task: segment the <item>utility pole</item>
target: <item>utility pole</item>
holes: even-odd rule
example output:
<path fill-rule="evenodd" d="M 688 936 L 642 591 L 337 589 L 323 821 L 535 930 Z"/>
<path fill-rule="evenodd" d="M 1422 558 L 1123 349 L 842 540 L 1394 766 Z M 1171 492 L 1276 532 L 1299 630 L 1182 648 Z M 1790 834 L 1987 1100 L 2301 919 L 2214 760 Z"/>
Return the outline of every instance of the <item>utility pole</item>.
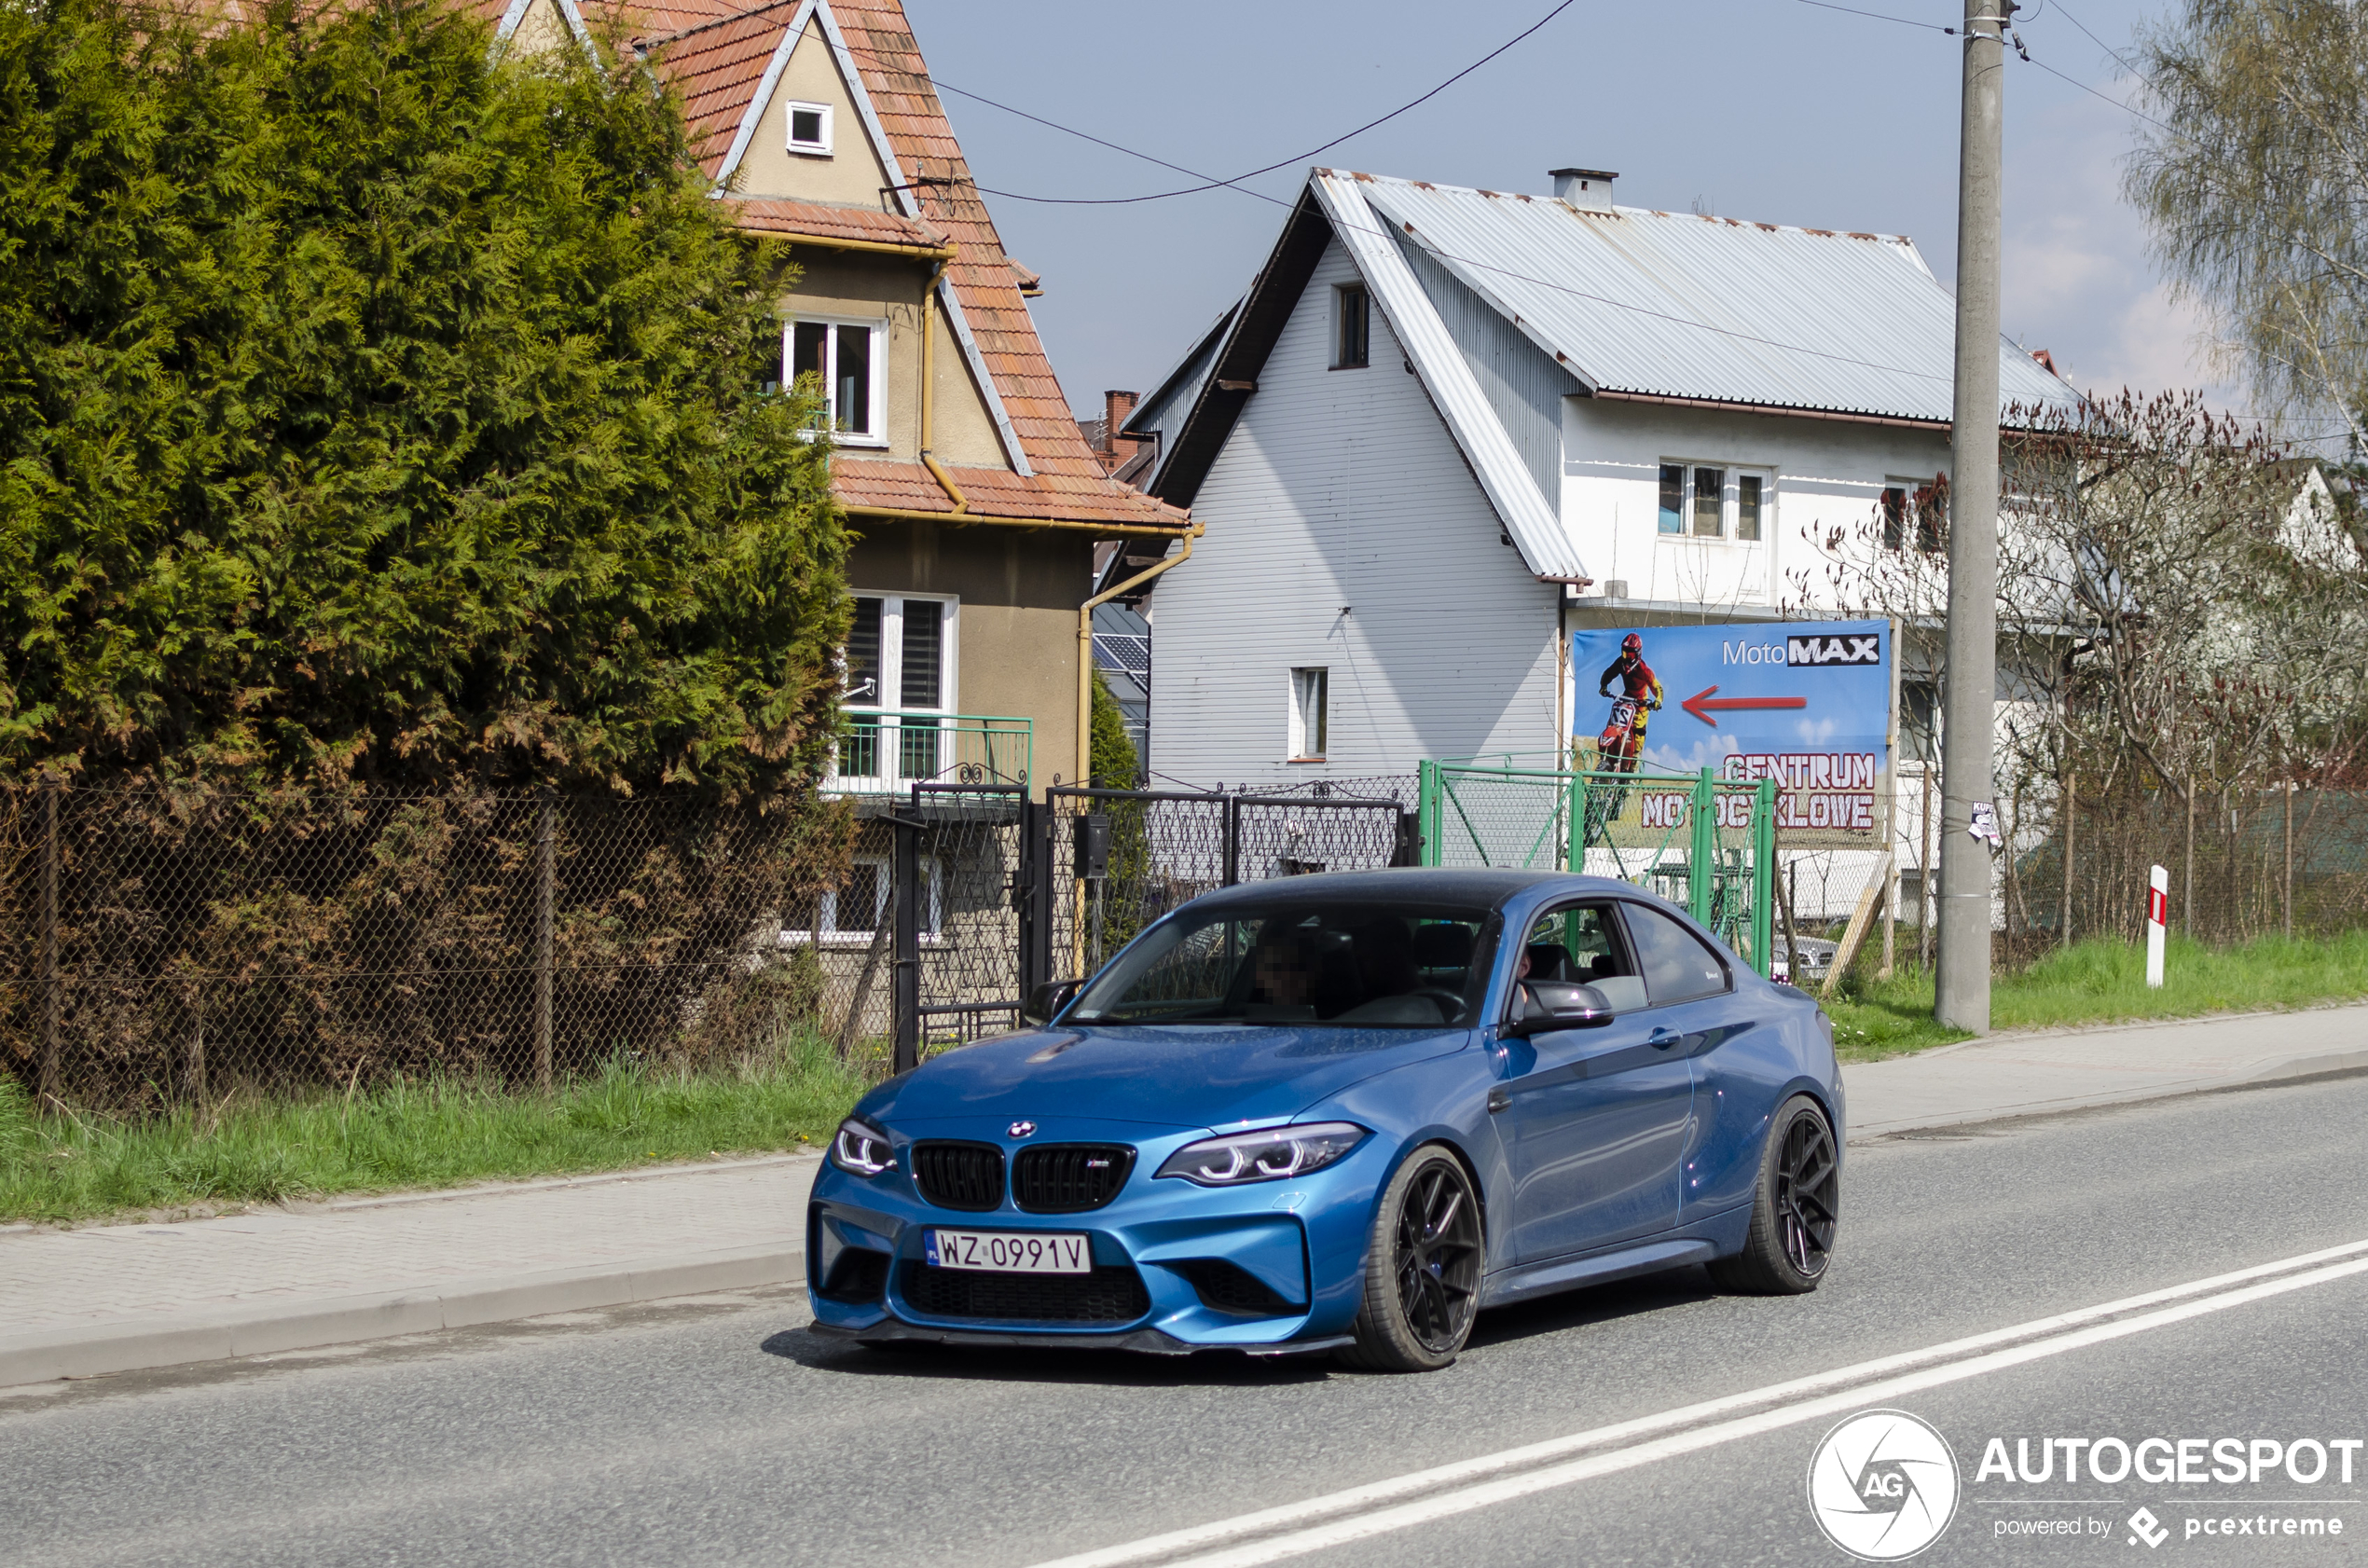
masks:
<path fill-rule="evenodd" d="M 1949 570 L 1935 1019 L 1945 1025 L 1987 1035 L 1990 1022 L 1990 845 L 1970 833 L 1976 804 L 1988 805 L 1992 821 L 1997 549 L 2001 180 L 2004 26 L 2017 7 L 2012 0 L 1967 0 L 1964 8 L 1951 489 L 1948 538 Z"/>

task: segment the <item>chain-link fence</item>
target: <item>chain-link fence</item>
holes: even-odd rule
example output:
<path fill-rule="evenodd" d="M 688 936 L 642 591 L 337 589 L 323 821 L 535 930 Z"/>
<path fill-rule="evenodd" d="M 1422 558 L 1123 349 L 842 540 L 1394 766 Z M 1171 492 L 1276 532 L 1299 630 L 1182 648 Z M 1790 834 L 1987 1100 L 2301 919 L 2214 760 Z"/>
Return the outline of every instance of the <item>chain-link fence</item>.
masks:
<path fill-rule="evenodd" d="M 1771 881 L 1777 792 L 1773 783 L 1619 772 L 1577 772 L 1464 763 L 1426 763 L 1420 776 L 1419 830 L 1425 864 L 1570 871 L 1631 882 L 1687 907 L 1762 973 L 1770 971 L 1775 951 Z"/>
<path fill-rule="evenodd" d="M 618 1055 L 695 1067 L 773 1049 L 847 1007 L 849 925 L 886 885 L 865 875 L 851 812 L 829 805 L 770 814 L 676 799 L 619 800 L 466 790 L 433 794 L 308 794 L 26 787 L 0 792 L 1 1066 L 50 1103 L 137 1109 L 215 1100 L 242 1088 L 274 1092 L 371 1083 L 392 1076 L 452 1072 L 541 1086 Z"/>
<path fill-rule="evenodd" d="M 1412 847 L 1405 812 L 1394 798 L 1350 795 L 1336 786 L 1324 792 L 1288 796 L 1056 789 L 1050 791 L 1051 968 L 1064 975 L 1089 975 L 1135 935 L 1172 909 L 1204 893 L 1233 884 L 1322 872 L 1380 869 L 1411 860 Z"/>

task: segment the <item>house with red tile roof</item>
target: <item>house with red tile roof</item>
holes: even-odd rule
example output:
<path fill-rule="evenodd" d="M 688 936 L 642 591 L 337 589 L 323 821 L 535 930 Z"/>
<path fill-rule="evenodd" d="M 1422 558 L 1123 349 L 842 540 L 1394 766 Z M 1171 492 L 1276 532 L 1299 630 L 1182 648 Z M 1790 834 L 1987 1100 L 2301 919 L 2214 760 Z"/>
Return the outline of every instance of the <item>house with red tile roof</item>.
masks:
<path fill-rule="evenodd" d="M 496 27 L 511 47 L 544 48 L 571 37 L 589 45 L 604 14 L 622 21 L 634 48 L 681 94 L 695 157 L 743 229 L 787 238 L 801 272 L 784 305 L 782 380 L 812 378 L 823 392 L 836 449 L 833 487 L 858 536 L 848 571 L 859 600 L 846 703 L 859 728 L 839 760 L 843 788 L 889 792 L 916 778 L 1028 776 L 1032 788 L 1082 775 L 1095 544 L 1125 540 L 1127 554 L 1169 564 L 1189 551 L 1190 516 L 1112 477 L 1072 416 L 1024 303 L 1039 281 L 1006 255 L 898 0 L 508 0 Z"/>

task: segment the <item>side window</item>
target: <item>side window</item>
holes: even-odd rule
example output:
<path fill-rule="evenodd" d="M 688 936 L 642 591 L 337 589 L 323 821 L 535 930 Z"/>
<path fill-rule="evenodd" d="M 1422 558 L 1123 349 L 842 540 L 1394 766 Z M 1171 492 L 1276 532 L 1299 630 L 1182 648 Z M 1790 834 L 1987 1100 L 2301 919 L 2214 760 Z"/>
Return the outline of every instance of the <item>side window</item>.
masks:
<path fill-rule="evenodd" d="M 1657 1006 L 1720 994 L 1730 988 L 1726 965 L 1710 948 L 1684 928 L 1658 911 L 1631 902 L 1624 907 L 1625 921 L 1650 1004 Z"/>
<path fill-rule="evenodd" d="M 1646 1006 L 1646 992 L 1608 902 L 1598 901 L 1556 907 L 1534 920 L 1517 963 L 1522 979 L 1563 981 L 1592 985 L 1602 992 L 1616 1012 Z"/>

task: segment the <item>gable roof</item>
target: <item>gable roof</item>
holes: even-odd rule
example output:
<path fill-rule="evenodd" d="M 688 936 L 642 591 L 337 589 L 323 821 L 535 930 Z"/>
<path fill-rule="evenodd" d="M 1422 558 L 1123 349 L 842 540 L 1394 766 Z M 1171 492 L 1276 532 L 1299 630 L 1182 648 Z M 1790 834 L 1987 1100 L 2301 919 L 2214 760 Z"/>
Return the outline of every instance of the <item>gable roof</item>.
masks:
<path fill-rule="evenodd" d="M 1388 229 L 1428 254 L 1572 372 L 1587 390 L 1948 425 L 1951 420 L 1956 304 L 1906 237 L 1822 230 L 1634 208 L 1591 211 L 1553 199 L 1356 173 L 1357 190 Z M 2077 403 L 2073 389 L 2003 337 L 1999 348 L 2002 408 Z"/>
<path fill-rule="evenodd" d="M 1565 370 L 1579 394 L 1948 430 L 1952 419 L 1955 305 L 1906 238 L 1825 231 L 1629 208 L 1587 212 L 1563 201 L 1316 168 L 1211 357 L 1204 342 L 1129 421 L 1130 433 L 1160 425 L 1175 433 L 1149 490 L 1174 503 L 1189 506 L 1256 387 L 1260 373 L 1329 242 L 1347 248 L 1529 568 L 1546 580 L 1585 580 L 1554 502 L 1524 463 L 1409 260 L 1440 268 Z M 2077 404 L 2076 392 L 2003 336 L 1999 347 L 2002 410 Z"/>
<path fill-rule="evenodd" d="M 696 156 L 711 179 L 728 182 L 792 50 L 812 22 L 821 26 L 873 148 L 899 183 L 877 209 L 729 196 L 743 227 L 790 236 L 955 249 L 939 286 L 947 319 L 1002 438 L 1012 470 L 952 469 L 974 513 L 1063 521 L 1177 529 L 1189 526 L 1185 514 L 1109 479 L 1077 427 L 1022 296 L 1020 275 L 1005 254 L 898 0 L 772 0 L 638 43 L 666 76 L 681 85 Z M 953 501 L 922 466 L 853 457 L 834 465 L 834 486 L 849 505 L 953 515 Z"/>

